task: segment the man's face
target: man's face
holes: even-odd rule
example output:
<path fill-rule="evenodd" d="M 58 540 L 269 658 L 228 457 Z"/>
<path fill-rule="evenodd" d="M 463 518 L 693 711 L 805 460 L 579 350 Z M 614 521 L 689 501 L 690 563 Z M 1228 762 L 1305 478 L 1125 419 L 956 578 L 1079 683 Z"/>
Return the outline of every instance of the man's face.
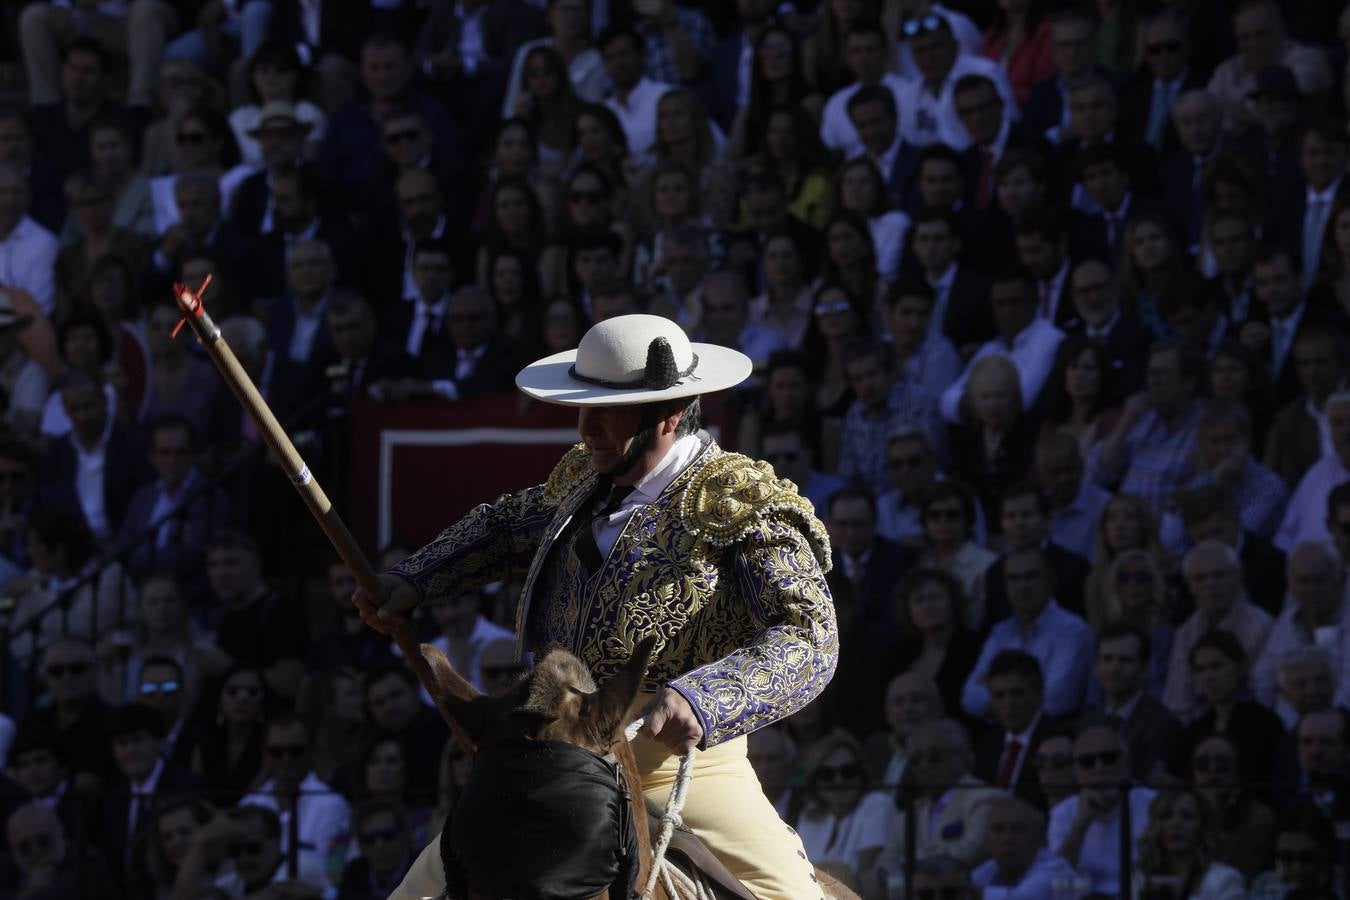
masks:
<path fill-rule="evenodd" d="M 895 735 L 907 735 L 912 728 L 932 717 L 933 713 L 930 689 L 917 674 L 910 672 L 893 679 L 888 686 L 885 698 L 885 718 L 888 726 Z"/>
<path fill-rule="evenodd" d="M 1114 314 L 1117 308 L 1117 294 L 1110 270 L 1100 263 L 1088 262 L 1075 268 L 1070 281 L 1072 300 L 1076 310 L 1088 325 L 1097 328 L 1104 326 Z"/>
<path fill-rule="evenodd" d="M 149 776 L 153 769 L 162 747 L 162 741 L 144 730 L 118 736 L 112 739 L 112 752 L 119 769 L 126 778 L 134 783 L 139 783 Z"/>
<path fill-rule="evenodd" d="M 879 36 L 872 34 L 853 34 L 848 36 L 845 43 L 845 63 L 858 82 L 865 85 L 875 84 L 879 81 L 885 70 L 886 58 L 884 43 Z"/>
<path fill-rule="evenodd" d="M 1215 540 L 1236 549 L 1237 541 L 1241 530 L 1239 521 L 1235 518 L 1219 512 L 1202 520 L 1187 528 L 1187 533 L 1193 544 L 1205 540 Z"/>
<path fill-rule="evenodd" d="M 1181 410 L 1189 403 L 1194 390 L 1192 381 L 1183 377 L 1181 361 L 1177 353 L 1168 351 L 1151 353 L 1146 365 L 1145 382 L 1145 390 L 1151 404 L 1156 410 L 1168 414 Z"/>
<path fill-rule="evenodd" d="M 1015 549 L 1039 546 L 1045 536 L 1048 524 L 1037 497 L 1031 494 L 1026 494 L 1005 499 L 1001 511 L 1001 523 L 1004 536 L 1010 548 Z"/>
<path fill-rule="evenodd" d="M 703 304 L 705 328 L 708 340 L 713 343 L 734 347 L 746 325 L 748 320 L 748 300 L 743 294 L 719 284 L 715 288 L 705 291 Z"/>
<path fill-rule="evenodd" d="M 29 132 L 25 124 L 19 118 L 5 118 L 0 120 L 0 161 L 26 164 L 31 158 L 31 140 Z"/>
<path fill-rule="evenodd" d="M 795 760 L 789 752 L 789 746 L 783 736 L 775 730 L 760 729 L 749 736 L 748 740 L 747 757 L 768 797 L 776 797 L 790 782 Z"/>
<path fill-rule="evenodd" d="M 606 247 L 593 247 L 580 250 L 576 253 L 573 264 L 578 279 L 588 290 L 613 278 L 617 264 L 613 251 Z"/>
<path fill-rule="evenodd" d="M 477 591 L 469 591 L 452 598 L 446 602 L 435 604 L 432 608 L 432 614 L 438 626 L 447 637 L 466 638 L 471 634 L 479 616 L 480 597 Z"/>
<path fill-rule="evenodd" d="M 1280 693 L 1297 713 L 1302 714 L 1329 707 L 1333 701 L 1335 686 L 1331 671 L 1323 665 L 1314 661 L 1294 664 L 1286 664 L 1278 670 L 1278 684 Z"/>
<path fill-rule="evenodd" d="M 63 64 L 61 76 L 63 98 L 79 107 L 87 107 L 96 102 L 101 92 L 103 71 L 99 58 L 92 53 L 81 51 L 71 51 Z"/>
<path fill-rule="evenodd" d="M 1248 443 L 1235 421 L 1221 421 L 1209 424 L 1198 430 L 1198 448 L 1200 457 L 1205 468 L 1212 469 L 1226 459 L 1240 453 L 1245 454 Z"/>
<path fill-rule="evenodd" d="M 107 422 L 107 411 L 105 398 L 97 386 L 90 384 L 77 384 L 63 390 L 62 395 L 63 406 L 72 423 L 74 431 L 81 441 L 87 444 L 92 444 L 100 438 Z"/>
<path fill-rule="evenodd" d="M 1240 277 L 1246 275 L 1250 269 L 1255 243 L 1250 227 L 1240 221 L 1233 219 L 1227 219 L 1215 224 L 1211 230 L 1211 245 L 1219 271 L 1227 277 Z"/>
<path fill-rule="evenodd" d="M 1028 727 L 1042 707 L 1043 693 L 1032 680 L 1020 674 L 1010 673 L 989 678 L 987 687 L 989 692 L 991 713 L 1005 731 L 1014 734 L 1020 733 Z"/>
<path fill-rule="evenodd" d="M 662 260 L 673 289 L 679 294 L 683 295 L 693 290 L 701 282 L 707 267 L 706 258 L 694 245 L 672 241 L 668 242 L 662 253 Z"/>
<path fill-rule="evenodd" d="M 401 170 L 411 168 L 430 155 L 433 149 L 433 136 L 419 115 L 395 116 L 382 124 L 382 134 L 384 149 L 390 160 Z"/>
<path fill-rule="evenodd" d="M 1116 787 L 1129 773 L 1128 761 L 1121 738 L 1103 729 L 1093 729 L 1080 736 L 1074 743 L 1074 767 L 1079 785 L 1083 787 Z"/>
<path fill-rule="evenodd" d="M 402 95 L 407 86 L 411 73 L 407 51 L 396 45 L 378 45 L 364 47 L 361 56 L 361 73 L 364 86 L 371 97 L 377 100 L 390 100 Z"/>
<path fill-rule="evenodd" d="M 920 195 L 925 205 L 935 209 L 949 210 L 954 208 L 962 193 L 962 180 L 960 170 L 954 162 L 944 159 L 929 159 L 921 167 L 918 178 Z"/>
<path fill-rule="evenodd" d="M 890 310 L 889 317 L 893 338 L 897 347 L 917 347 L 926 339 L 931 325 L 932 307 L 931 299 L 919 296 L 900 296 Z"/>
<path fill-rule="evenodd" d="M 914 893 L 917 900 L 972 900 L 974 895 L 967 874 L 944 874 L 940 875 L 923 872 L 914 875 Z"/>
<path fill-rule="evenodd" d="M 810 480 L 810 469 L 812 461 L 810 451 L 804 447 L 800 435 L 793 433 L 768 435 L 764 437 L 762 454 L 765 460 L 771 463 L 778 474 L 791 480 L 801 488 Z"/>
<path fill-rule="evenodd" d="M 1085 141 L 1092 142 L 1100 140 L 1116 126 L 1117 107 L 1114 95 L 1108 85 L 1096 84 L 1073 92 L 1069 96 L 1070 121 L 1069 126 L 1074 135 Z"/>
<path fill-rule="evenodd" d="M 1044 835 L 1036 828 L 1034 819 L 1029 813 L 1012 803 L 994 803 L 988 815 L 986 826 L 989 855 L 1002 870 L 1011 873 L 1023 873 L 1035 858 L 1043 841 Z"/>
<path fill-rule="evenodd" d="M 1062 79 L 1067 83 L 1088 71 L 1094 61 L 1095 51 L 1091 26 L 1084 22 L 1068 22 L 1051 25 L 1051 56 Z"/>
<path fill-rule="evenodd" d="M 424 250 L 414 257 L 412 275 L 419 292 L 426 303 L 433 304 L 439 301 L 449 289 L 453 278 L 453 269 L 449 255 L 439 251 Z"/>
<path fill-rule="evenodd" d="M 1203 157 L 1208 155 L 1213 148 L 1220 132 L 1221 117 L 1216 106 L 1203 102 L 1187 102 L 1174 107 L 1173 120 L 1181 146 L 1188 152 L 1194 155 Z"/>
<path fill-rule="evenodd" d="M 916 783 L 921 786 L 944 790 L 955 782 L 966 772 L 968 764 L 961 749 L 947 736 L 932 728 L 923 730 L 911 737 L 909 764 L 913 769 Z"/>
<path fill-rule="evenodd" d="M 207 556 L 207 575 L 215 594 L 222 600 L 232 600 L 245 598 L 255 592 L 262 582 L 257 555 L 243 547 L 222 547 L 211 550 Z"/>
<path fill-rule="evenodd" d="M 1312 835 L 1294 831 L 1285 831 L 1277 834 L 1274 856 L 1283 883 L 1289 886 L 1312 889 L 1327 887 L 1331 874 L 1331 859 L 1325 847 Z"/>
<path fill-rule="evenodd" d="M 1305 619 L 1319 625 L 1331 622 L 1341 603 L 1344 583 L 1342 569 L 1324 553 L 1303 550 L 1290 555 L 1287 578 L 1290 595 Z"/>
<path fill-rule="evenodd" d="M 1170 82 L 1183 72 L 1188 60 L 1188 47 L 1186 35 L 1178 25 L 1170 21 L 1160 20 L 1153 23 L 1145 30 L 1143 44 L 1144 60 L 1149 70 L 1155 78 Z"/>
<path fill-rule="evenodd" d="M 43 748 L 37 748 L 21 753 L 11 761 L 16 781 L 33 797 L 45 797 L 57 788 L 67 775 L 67 769 L 50 750 Z"/>
<path fill-rule="evenodd" d="M 890 392 L 891 381 L 888 373 L 875 355 L 853 358 L 846 363 L 846 375 L 849 385 L 866 410 L 875 410 L 884 408 Z"/>
<path fill-rule="evenodd" d="M 220 207 L 220 198 L 218 192 L 209 187 L 194 184 L 181 186 L 176 192 L 176 199 L 183 227 L 194 237 L 199 240 L 203 240 L 219 217 Z"/>
<path fill-rule="evenodd" d="M 1007 558 L 1005 565 L 1005 581 L 1009 604 L 1015 616 L 1022 622 L 1032 622 L 1044 610 L 1050 599 L 1051 587 L 1049 575 L 1042 560 L 1034 554 L 1016 554 Z"/>
<path fill-rule="evenodd" d="M 1114 210 L 1120 206 L 1128 186 L 1128 180 L 1124 171 L 1114 161 L 1103 161 L 1085 168 L 1082 180 L 1084 189 L 1094 202 L 1105 209 Z"/>
<path fill-rule="evenodd" d="M 1299 764 L 1303 772 L 1312 776 L 1319 776 L 1323 779 L 1332 778 L 1344 773 L 1348 760 L 1341 712 L 1336 710 L 1306 714 L 1299 725 L 1296 733 Z"/>
<path fill-rule="evenodd" d="M 397 187 L 398 200 L 401 214 L 405 222 L 416 237 L 428 237 L 434 228 L 443 210 L 443 200 L 438 191 L 433 177 L 421 170 L 412 170 L 399 180 Z"/>
<path fill-rule="evenodd" d="M 1279 62 L 1279 52 L 1283 38 L 1282 30 L 1269 9 L 1263 6 L 1248 8 L 1234 18 L 1234 26 L 1239 52 L 1246 69 L 1254 73 L 1265 67 Z"/>
<path fill-rule="evenodd" d="M 879 156 L 887 150 L 895 140 L 897 125 L 896 118 L 890 114 L 881 101 L 857 104 L 850 112 L 850 117 L 862 143 L 871 154 Z"/>
<path fill-rule="evenodd" d="M 911 503 L 921 494 L 925 486 L 932 483 L 937 474 L 936 458 L 920 440 L 905 439 L 891 442 L 888 447 L 886 465 L 892 482 Z"/>
<path fill-rule="evenodd" d="M 474 288 L 456 291 L 451 297 L 447 310 L 450 338 L 455 347 L 463 349 L 472 349 L 483 345 L 491 339 L 495 325 L 491 302 L 486 294 Z"/>
<path fill-rule="evenodd" d="M 610 472 L 623 461 L 632 441 L 637 434 L 642 418 L 641 407 L 634 405 L 580 407 L 578 418 L 578 432 L 591 453 L 593 466 L 598 473 L 604 474 Z"/>
<path fill-rule="evenodd" d="M 1069 505 L 1076 499 L 1081 488 L 1083 471 L 1082 459 L 1075 453 L 1037 454 L 1037 477 L 1040 487 L 1049 497 L 1052 507 L 1058 509 Z"/>
<path fill-rule="evenodd" d="M 1342 378 L 1340 360 L 1333 340 L 1318 337 L 1296 341 L 1293 350 L 1293 358 L 1299 381 L 1310 396 L 1319 400 L 1325 399 L 1335 388 Z"/>
<path fill-rule="evenodd" d="M 955 97 L 957 115 L 971 138 L 977 145 L 991 145 L 997 138 L 1003 120 L 1003 101 L 994 88 L 988 84 L 981 84 L 963 92 Z"/>
<path fill-rule="evenodd" d="M 1045 184 L 1036 180 L 1027 166 L 1017 166 L 999 177 L 996 184 L 996 190 L 999 206 L 1010 218 L 1017 220 L 1028 211 L 1041 205 L 1044 201 L 1046 190 Z"/>
<path fill-rule="evenodd" d="M 190 436 L 186 429 L 179 427 L 164 427 L 155 430 L 152 435 L 152 444 L 150 454 L 151 462 L 166 487 L 175 488 L 181 483 L 192 467 L 192 448 Z"/>
<path fill-rule="evenodd" d="M 372 719 L 381 729 L 395 733 L 401 732 L 413 723 L 417 716 L 420 700 L 403 678 L 391 674 L 375 682 L 367 687 L 367 702 Z"/>
<path fill-rule="evenodd" d="M 1300 155 L 1300 167 L 1310 187 L 1320 191 L 1326 188 L 1338 177 L 1345 174 L 1347 161 L 1347 145 L 1344 139 L 1333 141 L 1328 140 L 1315 131 L 1309 131 L 1303 139 Z"/>
<path fill-rule="evenodd" d="M 995 325 L 1000 336 L 1005 340 L 1010 341 L 1033 322 L 1035 315 L 1035 304 L 1027 285 L 1019 282 L 995 283 L 990 289 L 989 299 Z"/>
<path fill-rule="evenodd" d="M 955 39 L 948 29 L 940 27 L 932 31 L 921 33 L 912 38 L 909 42 L 915 65 L 925 80 L 934 81 L 945 79 L 956 59 L 957 47 Z"/>
<path fill-rule="evenodd" d="M 947 222 L 939 220 L 921 223 L 915 226 L 913 242 L 915 255 L 926 271 L 934 275 L 943 273 L 959 253 L 959 244 Z"/>
<path fill-rule="evenodd" d="M 622 90 L 631 89 L 642 78 L 644 62 L 642 51 L 629 36 L 613 38 L 602 50 L 605 68 L 615 86 Z"/>
<path fill-rule="evenodd" d="M 829 529 L 832 540 L 842 547 L 847 554 L 855 557 L 861 554 L 871 546 L 875 535 L 875 517 L 869 504 L 861 498 L 841 498 L 832 505 L 829 511 Z"/>
<path fill-rule="evenodd" d="M 43 662 L 43 677 L 55 703 L 84 701 L 95 694 L 95 676 L 93 654 L 88 648 L 70 644 L 58 644 L 48 649 Z"/>
<path fill-rule="evenodd" d="M 296 161 L 302 154 L 306 132 L 303 128 L 295 124 L 281 124 L 262 128 L 257 132 L 256 137 L 263 162 L 268 168 L 276 168 Z"/>
<path fill-rule="evenodd" d="M 1287 256 L 1282 254 L 1273 259 L 1255 264 L 1253 272 L 1253 282 L 1257 298 L 1263 303 L 1270 314 L 1278 318 L 1283 318 L 1293 311 L 1303 297 L 1299 281 Z"/>
<path fill-rule="evenodd" d="M 304 230 L 314 218 L 313 203 L 305 196 L 298 179 L 291 177 L 279 177 L 274 182 L 272 194 L 275 217 L 279 228 L 289 234 L 295 234 Z"/>
<path fill-rule="evenodd" d="M 370 864 L 372 870 L 378 873 L 388 873 L 400 866 L 409 854 L 411 838 L 407 828 L 401 828 L 391 812 L 376 812 L 368 816 L 359 823 L 356 835 L 361 854 Z"/>
<path fill-rule="evenodd" d="M 1211 622 L 1216 622 L 1227 613 L 1243 590 L 1238 570 L 1217 550 L 1197 552 L 1185 568 L 1183 574 L 1195 600 L 1197 608 L 1208 616 Z"/>
<path fill-rule="evenodd" d="M 179 718 L 184 705 L 185 693 L 181 675 L 178 671 L 168 666 L 153 664 L 143 667 L 140 673 L 138 687 L 137 702 L 147 705 L 156 710 L 167 727 L 171 727 Z"/>
<path fill-rule="evenodd" d="M 65 844 L 59 820 L 50 810 L 44 810 L 40 813 L 29 808 L 11 816 L 7 826 L 8 845 L 15 861 L 21 871 L 31 874 L 42 866 L 60 862 L 65 856 Z"/>
<path fill-rule="evenodd" d="M 1020 261 L 1032 274 L 1035 278 L 1042 280 L 1050 278 L 1056 273 L 1063 262 L 1065 249 L 1063 243 L 1050 240 L 1040 233 L 1018 234 L 1015 239 L 1017 251 Z"/>
<path fill-rule="evenodd" d="M 1095 673 L 1102 686 L 1107 697 L 1118 700 L 1125 700 L 1132 696 L 1142 687 L 1145 669 L 1138 640 L 1134 637 L 1126 635 L 1101 641 L 1098 647 L 1095 665 Z"/>
<path fill-rule="evenodd" d="M 270 879 L 281 861 L 280 835 L 268 837 L 262 818 L 256 815 L 248 815 L 237 818 L 239 832 L 226 846 L 227 855 L 233 862 L 237 873 L 249 891 L 260 887 Z"/>
<path fill-rule="evenodd" d="M 375 324 L 372 316 L 361 308 L 346 312 L 330 312 L 327 317 L 329 333 L 335 350 L 340 358 L 347 360 L 363 359 L 373 346 L 375 335 Z"/>
<path fill-rule="evenodd" d="M 785 221 L 787 214 L 786 198 L 781 191 L 775 190 L 756 191 L 751 189 L 746 196 L 747 215 L 752 226 L 759 233 L 767 233 L 774 230 Z"/>
<path fill-rule="evenodd" d="M 555 38 L 562 37 L 575 37 L 585 34 L 589 29 L 589 5 L 582 0 L 557 0 L 548 9 L 548 19 L 551 31 Z"/>
<path fill-rule="evenodd" d="M 309 744 L 306 729 L 298 723 L 268 727 L 264 748 L 267 770 L 276 780 L 277 786 L 288 790 L 296 787 L 303 781 L 310 768 Z"/>

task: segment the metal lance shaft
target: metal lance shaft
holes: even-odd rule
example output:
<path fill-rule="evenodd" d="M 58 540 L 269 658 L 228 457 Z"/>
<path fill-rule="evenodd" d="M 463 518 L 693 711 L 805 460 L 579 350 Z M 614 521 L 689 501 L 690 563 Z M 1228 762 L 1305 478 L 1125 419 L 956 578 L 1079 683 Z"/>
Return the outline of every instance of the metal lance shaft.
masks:
<path fill-rule="evenodd" d="M 205 308 L 201 298 L 211 280 L 209 275 L 195 292 L 185 285 L 174 284 L 175 298 L 184 317 L 172 331 L 175 337 L 186 322 L 254 424 L 258 432 L 305 503 L 314 518 L 367 597 L 379 605 L 387 599 L 385 591 L 369 561 L 252 380 L 242 366 Z M 396 616 L 392 635 L 407 664 L 429 695 L 435 697 L 432 674 L 420 651 L 419 644 L 407 620 Z M 439 702 L 437 708 L 455 736 L 470 753 L 476 747 L 457 722 Z"/>

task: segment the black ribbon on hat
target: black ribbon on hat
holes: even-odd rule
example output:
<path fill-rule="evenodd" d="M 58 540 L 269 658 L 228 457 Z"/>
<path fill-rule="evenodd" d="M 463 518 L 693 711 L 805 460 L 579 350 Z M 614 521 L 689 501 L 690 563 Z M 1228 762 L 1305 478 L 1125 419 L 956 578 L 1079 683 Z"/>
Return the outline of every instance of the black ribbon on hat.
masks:
<path fill-rule="evenodd" d="M 693 352 L 690 366 L 682 371 L 678 369 L 671 346 L 665 337 L 656 337 L 651 341 L 642 378 L 626 381 L 612 381 L 584 375 L 578 372 L 575 364 L 569 368 L 569 374 L 572 378 L 590 384 L 613 389 L 635 389 L 664 390 L 674 386 L 686 377 L 693 377 L 698 363 L 698 355 Z"/>

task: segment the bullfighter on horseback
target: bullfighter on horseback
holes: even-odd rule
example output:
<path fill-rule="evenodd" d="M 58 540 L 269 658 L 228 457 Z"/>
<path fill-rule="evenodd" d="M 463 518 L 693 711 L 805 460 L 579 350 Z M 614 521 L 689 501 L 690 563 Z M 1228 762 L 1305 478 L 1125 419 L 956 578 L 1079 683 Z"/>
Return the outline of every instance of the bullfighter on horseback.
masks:
<path fill-rule="evenodd" d="M 657 639 L 645 684 L 646 724 L 632 745 L 647 798 L 664 804 L 685 750 L 698 748 L 683 820 L 746 887 L 762 900 L 820 896 L 801 842 L 765 797 L 746 756 L 746 734 L 797 711 L 819 694 L 834 673 L 838 644 L 834 609 L 825 579 L 830 563 L 828 539 L 809 502 L 765 463 L 722 450 L 699 426 L 699 395 L 733 387 L 751 374 L 750 359 L 732 349 L 690 342 L 676 323 L 654 315 L 627 315 L 596 324 L 576 349 L 535 361 L 516 376 L 519 389 L 544 402 L 578 407 L 581 444 L 566 453 L 545 482 L 480 506 L 381 577 L 388 599 L 379 609 L 359 592 L 356 599 L 368 624 L 384 632 L 421 602 L 434 603 L 521 572 L 526 576 L 515 619 L 518 653 L 556 643 L 576 654 L 599 682 L 619 671 L 643 637 Z M 436 896 L 446 883 L 434 841 L 417 862 L 394 897 Z"/>

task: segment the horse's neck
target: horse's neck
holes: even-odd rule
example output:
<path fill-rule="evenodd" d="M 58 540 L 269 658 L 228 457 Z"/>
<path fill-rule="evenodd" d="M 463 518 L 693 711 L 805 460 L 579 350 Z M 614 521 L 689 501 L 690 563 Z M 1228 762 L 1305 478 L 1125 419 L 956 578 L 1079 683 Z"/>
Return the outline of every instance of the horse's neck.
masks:
<path fill-rule="evenodd" d="M 632 823 L 636 833 L 639 865 L 637 884 L 639 891 L 647 883 L 652 863 L 652 847 L 647 809 L 637 764 L 630 743 L 621 737 L 612 751 L 619 764 L 629 798 Z M 653 897 L 665 900 L 665 892 L 659 882 Z"/>

